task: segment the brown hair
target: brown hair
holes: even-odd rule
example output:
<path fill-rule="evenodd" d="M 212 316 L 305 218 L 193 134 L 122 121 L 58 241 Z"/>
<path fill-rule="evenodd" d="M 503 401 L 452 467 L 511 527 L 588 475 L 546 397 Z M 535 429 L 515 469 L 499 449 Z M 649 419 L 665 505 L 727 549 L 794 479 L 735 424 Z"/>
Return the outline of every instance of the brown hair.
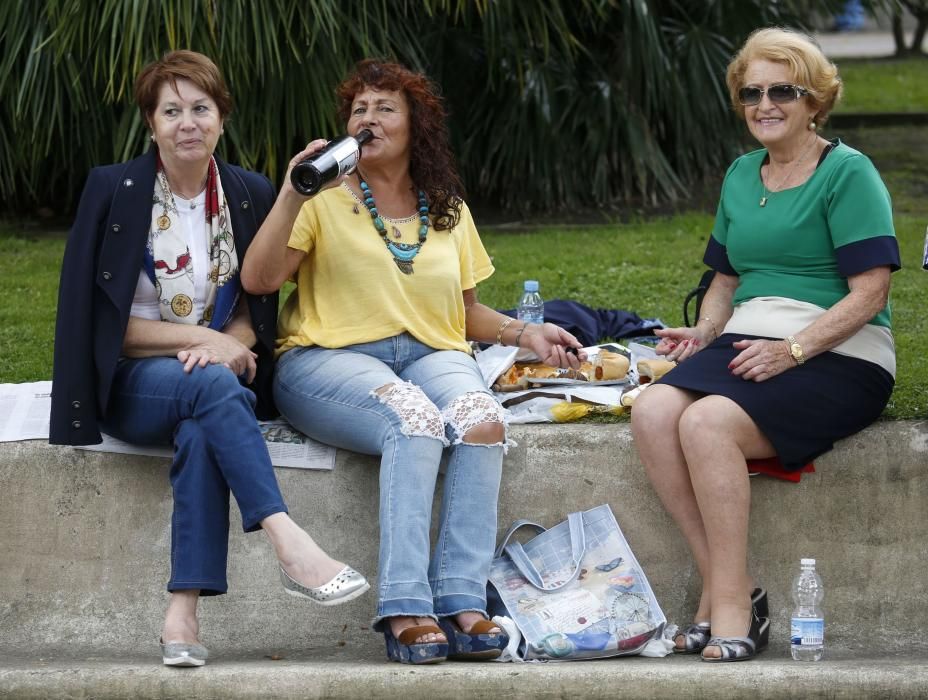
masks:
<path fill-rule="evenodd" d="M 415 185 L 426 193 L 435 230 L 448 230 L 456 226 L 459 220 L 464 193 L 462 183 L 455 167 L 446 120 L 447 114 L 437 86 L 423 74 L 414 72 L 399 64 L 373 59 L 366 59 L 357 63 L 352 72 L 337 88 L 338 114 L 343 123 L 348 122 L 354 97 L 366 89 L 402 92 L 410 107 L 410 173 Z"/>
<path fill-rule="evenodd" d="M 213 99 L 223 120 L 233 109 L 232 99 L 225 82 L 219 69 L 213 61 L 203 54 L 187 50 L 176 50 L 164 54 L 160 59 L 145 66 L 136 79 L 134 87 L 134 98 L 143 119 L 147 124 L 157 106 L 159 93 L 163 84 L 168 81 L 176 91 L 176 82 L 181 79 L 190 81 Z"/>
<path fill-rule="evenodd" d="M 738 91 L 743 85 L 744 76 L 750 63 L 756 60 L 765 60 L 786 65 L 790 70 L 793 80 L 808 90 L 811 103 L 817 110 L 814 120 L 819 126 L 825 123 L 830 113 L 841 97 L 842 85 L 836 66 L 828 60 L 816 43 L 808 36 L 797 31 L 780 28 L 766 28 L 753 32 L 728 66 L 726 80 L 733 107 L 740 117 L 744 118 L 744 108 L 738 100 Z"/>

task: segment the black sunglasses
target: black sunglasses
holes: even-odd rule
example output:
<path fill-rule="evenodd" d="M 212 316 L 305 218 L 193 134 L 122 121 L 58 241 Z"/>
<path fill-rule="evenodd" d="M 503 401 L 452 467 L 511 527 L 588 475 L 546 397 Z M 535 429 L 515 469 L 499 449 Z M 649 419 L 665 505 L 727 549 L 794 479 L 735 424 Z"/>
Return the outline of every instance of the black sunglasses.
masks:
<path fill-rule="evenodd" d="M 797 100 L 809 94 L 808 89 L 792 84 L 775 84 L 767 87 L 766 89 L 757 87 L 743 87 L 738 92 L 738 98 L 741 105 L 746 106 L 753 106 L 759 104 L 765 93 L 771 102 L 777 104 L 789 103 Z"/>

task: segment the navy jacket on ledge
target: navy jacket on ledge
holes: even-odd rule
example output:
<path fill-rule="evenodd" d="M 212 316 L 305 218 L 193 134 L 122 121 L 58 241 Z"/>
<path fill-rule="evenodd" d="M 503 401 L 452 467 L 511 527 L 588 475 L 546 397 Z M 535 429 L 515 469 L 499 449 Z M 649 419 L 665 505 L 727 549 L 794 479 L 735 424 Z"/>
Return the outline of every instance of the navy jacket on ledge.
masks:
<path fill-rule="evenodd" d="M 61 271 L 56 329 L 49 443 L 77 445 L 101 443 L 99 422 L 106 410 L 113 376 L 121 350 L 149 233 L 156 172 L 155 150 L 128 162 L 95 168 L 89 174 L 68 239 Z M 274 202 L 277 193 L 266 177 L 217 160 L 220 176 L 231 219 L 240 269 L 247 249 Z M 256 379 L 250 387 L 258 397 L 256 412 L 261 419 L 276 416 L 271 393 L 278 293 L 260 296 L 245 294 L 258 343 L 253 350 L 258 354 Z"/>
<path fill-rule="evenodd" d="M 601 342 L 603 338 L 618 339 L 653 334 L 653 330 L 665 327 L 659 319 L 651 318 L 642 319 L 636 313 L 618 309 L 592 308 L 576 301 L 555 299 L 544 302 L 544 320 L 555 324 L 574 335 L 584 347 L 592 346 Z M 500 310 L 500 312 L 511 317 L 516 317 L 517 309 Z"/>

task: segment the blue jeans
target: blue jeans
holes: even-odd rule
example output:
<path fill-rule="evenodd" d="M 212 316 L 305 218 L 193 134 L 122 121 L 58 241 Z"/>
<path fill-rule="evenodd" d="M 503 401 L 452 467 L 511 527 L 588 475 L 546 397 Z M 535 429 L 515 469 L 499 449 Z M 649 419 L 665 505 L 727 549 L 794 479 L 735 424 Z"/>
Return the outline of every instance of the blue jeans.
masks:
<path fill-rule="evenodd" d="M 253 411 L 255 397 L 228 369 L 220 365 L 194 368 L 190 374 L 184 373 L 182 363 L 172 357 L 121 360 L 117 368 L 103 429 L 107 434 L 137 445 L 174 445 L 174 458 L 170 474 L 174 500 L 169 591 L 199 589 L 203 596 L 225 593 L 228 587 L 226 578 L 229 524 L 229 493 L 234 494 L 242 515 L 244 531 L 260 530 L 260 521 L 272 514 L 286 511 L 270 459 Z"/>
<path fill-rule="evenodd" d="M 382 631 L 384 618 L 399 616 L 438 617 L 469 611 L 485 612 L 487 579 L 497 533 L 497 502 L 505 444 L 478 444 L 462 442 L 465 432 L 483 423 L 503 423 L 502 409 L 487 389 L 473 358 L 459 351 L 437 351 L 404 334 L 383 340 L 336 349 L 313 346 L 292 349 L 281 356 L 275 372 L 274 393 L 277 406 L 292 425 L 313 438 L 334 446 L 380 457 L 380 537 L 378 607 L 373 628 Z M 430 521 L 439 463 L 447 446 L 448 458 L 435 551 L 430 562 Z"/>

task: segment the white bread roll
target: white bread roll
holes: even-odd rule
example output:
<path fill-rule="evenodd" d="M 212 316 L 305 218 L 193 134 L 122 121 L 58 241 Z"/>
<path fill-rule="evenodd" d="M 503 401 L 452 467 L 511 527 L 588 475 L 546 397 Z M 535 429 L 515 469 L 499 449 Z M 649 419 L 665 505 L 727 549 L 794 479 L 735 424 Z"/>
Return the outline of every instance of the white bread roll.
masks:
<path fill-rule="evenodd" d="M 677 362 L 659 359 L 644 359 L 638 361 L 637 366 L 639 377 L 639 384 L 644 384 L 651 381 L 656 381 L 662 377 L 676 366 Z"/>
<path fill-rule="evenodd" d="M 624 378 L 628 371 L 630 365 L 630 361 L 625 355 L 605 350 L 601 350 L 595 357 L 593 363 L 593 373 L 592 380 L 599 381 L 619 380 Z"/>

